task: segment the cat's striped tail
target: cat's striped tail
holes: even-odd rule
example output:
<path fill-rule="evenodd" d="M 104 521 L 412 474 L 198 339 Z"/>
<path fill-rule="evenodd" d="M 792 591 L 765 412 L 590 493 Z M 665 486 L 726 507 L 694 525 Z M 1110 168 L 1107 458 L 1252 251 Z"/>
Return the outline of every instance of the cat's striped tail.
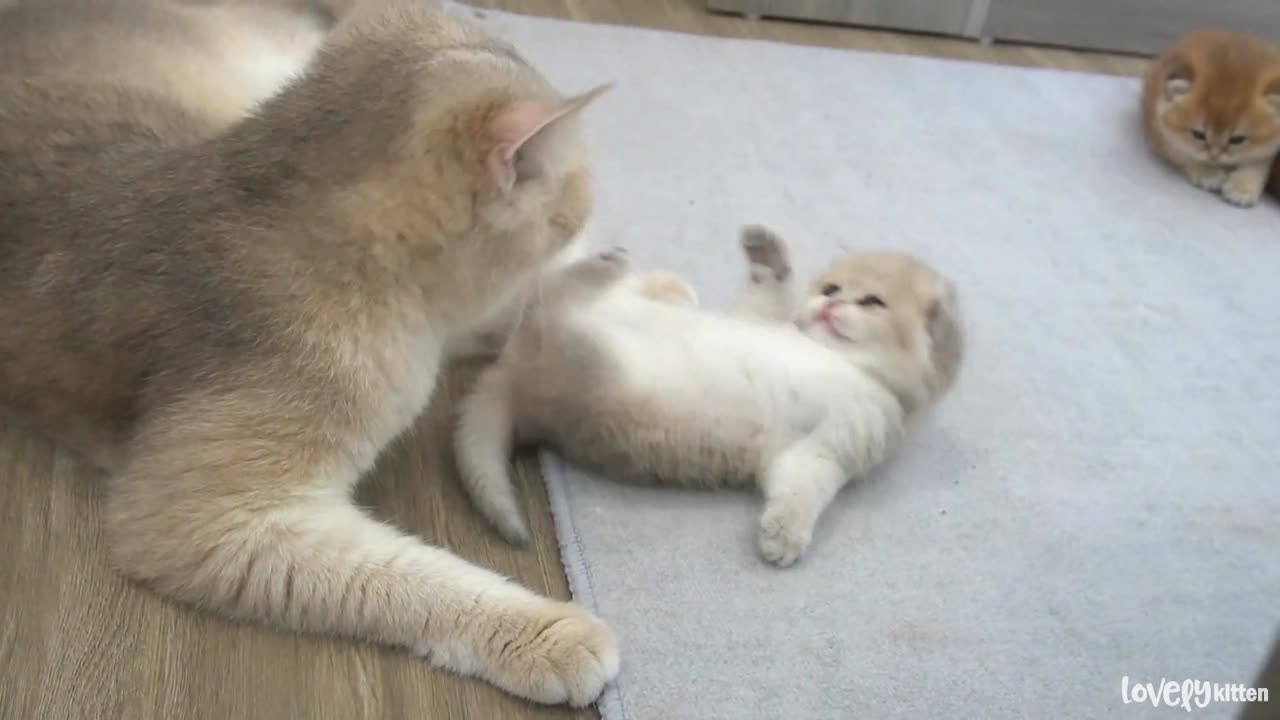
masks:
<path fill-rule="evenodd" d="M 499 364 L 489 368 L 479 377 L 473 390 L 462 402 L 458 424 L 454 436 L 455 454 L 463 485 L 473 504 L 499 531 L 506 540 L 517 545 L 525 545 L 530 537 L 525 517 L 519 506 L 515 486 L 510 473 L 510 457 L 513 449 L 514 429 L 507 370 Z"/>

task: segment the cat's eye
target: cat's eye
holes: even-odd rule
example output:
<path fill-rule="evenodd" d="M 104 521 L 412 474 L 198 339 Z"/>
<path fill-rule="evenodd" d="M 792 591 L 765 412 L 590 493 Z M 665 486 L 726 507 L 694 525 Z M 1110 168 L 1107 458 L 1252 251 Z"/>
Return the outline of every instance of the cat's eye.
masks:
<path fill-rule="evenodd" d="M 821 294 L 827 297 L 833 297 L 839 293 L 841 289 L 839 285 L 833 284 L 826 284 L 821 289 Z"/>
<path fill-rule="evenodd" d="M 1190 130 L 1191 135 L 1196 139 L 1202 141 L 1206 140 L 1207 136 L 1204 130 L 1198 128 L 1194 128 Z"/>
<path fill-rule="evenodd" d="M 1234 145 L 1238 145 L 1243 143 L 1247 140 L 1247 136 L 1243 134 L 1232 135 L 1229 139 L 1229 144 Z"/>
<path fill-rule="evenodd" d="M 878 296 L 873 294 L 869 294 L 862 297 L 857 300 L 856 304 L 864 308 L 879 307 L 886 307 L 886 305 L 882 299 Z"/>

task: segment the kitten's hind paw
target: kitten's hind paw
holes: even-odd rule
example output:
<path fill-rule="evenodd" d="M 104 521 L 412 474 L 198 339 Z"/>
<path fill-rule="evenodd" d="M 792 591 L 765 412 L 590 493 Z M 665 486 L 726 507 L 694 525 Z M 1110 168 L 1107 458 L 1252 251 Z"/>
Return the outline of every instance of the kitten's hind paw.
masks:
<path fill-rule="evenodd" d="M 780 283 L 790 277 L 792 271 L 788 252 L 785 242 L 774 230 L 762 225 L 747 225 L 741 231 L 740 242 L 749 264 L 753 282 L 775 281 Z"/>
<path fill-rule="evenodd" d="M 759 546 L 762 556 L 770 562 L 782 567 L 787 567 L 795 563 L 806 550 L 811 540 L 811 532 L 801 513 L 785 504 L 773 503 L 767 505 L 760 521 L 759 534 Z"/>

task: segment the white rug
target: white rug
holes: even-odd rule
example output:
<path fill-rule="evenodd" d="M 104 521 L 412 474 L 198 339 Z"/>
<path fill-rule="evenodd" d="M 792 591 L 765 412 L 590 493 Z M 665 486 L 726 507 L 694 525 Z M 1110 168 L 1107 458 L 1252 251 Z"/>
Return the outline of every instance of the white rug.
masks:
<path fill-rule="evenodd" d="M 1122 701 L 1122 684 L 1191 680 L 1250 684 L 1280 623 L 1280 212 L 1274 201 L 1243 211 L 1192 187 L 1148 157 L 1135 126 L 1136 80 L 687 36 L 489 14 L 483 24 L 509 38 L 566 93 L 615 79 L 618 88 L 589 111 L 600 193 L 595 243 L 627 245 L 637 264 L 684 271 L 710 305 L 725 304 L 742 276 L 735 235 L 743 222 L 772 223 L 791 240 L 803 271 L 812 271 L 841 249 L 883 244 L 920 253 L 957 280 L 970 322 L 970 357 L 958 388 L 908 448 L 869 483 L 848 489 L 824 521 L 809 555 L 795 568 L 778 570 L 758 559 L 753 540 L 759 501 L 752 496 L 635 488 L 580 476 L 547 458 L 548 481 L 575 594 L 613 625 L 623 646 L 623 673 L 601 702 L 606 720 L 902 718 L 1081 718 L 1182 717 L 1186 711 Z M 1231 718 L 1239 705 L 1214 702 L 1194 717 Z"/>

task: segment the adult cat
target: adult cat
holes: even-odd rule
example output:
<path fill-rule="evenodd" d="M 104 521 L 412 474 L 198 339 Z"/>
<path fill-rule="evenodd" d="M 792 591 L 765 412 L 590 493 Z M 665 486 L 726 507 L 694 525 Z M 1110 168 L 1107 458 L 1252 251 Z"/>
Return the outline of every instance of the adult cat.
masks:
<path fill-rule="evenodd" d="M 795 304 L 791 266 L 782 239 L 764 227 L 746 227 L 741 240 L 750 266 L 750 281 L 731 315 L 700 310 L 688 284 L 669 274 L 626 274 L 626 257 L 616 254 L 579 261 L 552 278 L 494 366 L 487 370 L 463 404 L 454 443 L 464 484 L 477 507 L 510 541 L 521 542 L 527 534 L 506 466 L 514 442 L 547 444 L 573 461 L 616 479 L 700 486 L 758 486 L 766 497 L 757 542 L 765 559 L 786 567 L 806 551 L 821 514 L 847 480 L 863 476 L 897 448 L 907 431 L 952 385 L 962 360 L 963 340 L 957 301 L 951 283 L 918 258 L 894 252 L 853 253 L 839 258 L 814 281 L 803 304 Z"/>
<path fill-rule="evenodd" d="M 36 428 L 81 450 L 110 473 L 106 517 L 112 557 L 124 573 L 176 599 L 235 617 L 396 645 L 535 701 L 581 705 L 591 702 L 619 669 L 615 641 L 607 627 L 573 604 L 555 602 L 374 520 L 352 504 L 349 494 L 383 447 L 419 414 L 431 395 L 443 352 L 573 241 L 590 212 L 588 166 L 576 115 L 600 90 L 565 100 L 509 46 L 416 1 L 323 6 L 338 23 L 297 10 L 307 3 L 185 5 L 157 0 L 35 0 L 0 12 L 0 401 Z"/>

